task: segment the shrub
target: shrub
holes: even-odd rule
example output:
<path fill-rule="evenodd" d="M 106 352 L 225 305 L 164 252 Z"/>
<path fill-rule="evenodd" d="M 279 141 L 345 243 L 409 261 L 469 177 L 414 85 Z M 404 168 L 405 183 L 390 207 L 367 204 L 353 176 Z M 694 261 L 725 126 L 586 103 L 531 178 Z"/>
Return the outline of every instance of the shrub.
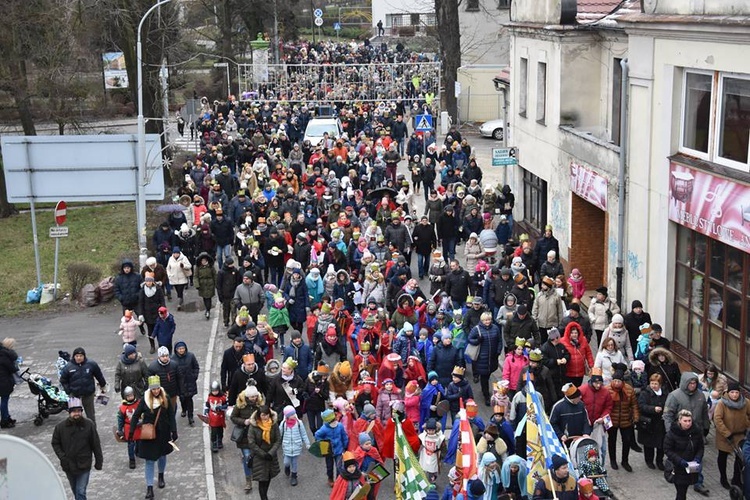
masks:
<path fill-rule="evenodd" d="M 100 279 L 102 274 L 101 270 L 92 264 L 78 262 L 80 263 L 71 263 L 67 268 L 67 274 L 71 289 L 72 296 L 78 297 L 84 285 L 90 283 L 97 284 Z"/>

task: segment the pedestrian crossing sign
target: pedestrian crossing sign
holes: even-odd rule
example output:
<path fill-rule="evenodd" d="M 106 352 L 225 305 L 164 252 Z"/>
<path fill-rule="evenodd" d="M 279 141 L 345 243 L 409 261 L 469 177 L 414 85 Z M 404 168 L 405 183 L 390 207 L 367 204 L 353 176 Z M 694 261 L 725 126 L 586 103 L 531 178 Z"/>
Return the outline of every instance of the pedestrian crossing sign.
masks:
<path fill-rule="evenodd" d="M 420 115 L 415 115 L 415 131 L 425 132 L 426 131 L 431 131 L 433 128 L 433 123 L 432 116 L 428 114 L 424 114 Z"/>

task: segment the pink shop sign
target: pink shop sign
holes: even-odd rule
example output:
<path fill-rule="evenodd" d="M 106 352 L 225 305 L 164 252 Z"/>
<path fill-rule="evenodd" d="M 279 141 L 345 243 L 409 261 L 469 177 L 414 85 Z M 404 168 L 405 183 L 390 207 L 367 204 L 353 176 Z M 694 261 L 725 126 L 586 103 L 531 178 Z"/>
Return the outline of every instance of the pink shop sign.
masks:
<path fill-rule="evenodd" d="M 570 188 L 572 192 L 604 211 L 607 211 L 607 197 L 608 183 L 607 179 L 588 168 L 571 161 L 570 168 Z"/>
<path fill-rule="evenodd" d="M 746 252 L 750 252 L 750 186 L 738 183 L 672 162 L 670 166 L 669 199 L 669 219 L 677 223 Z"/>

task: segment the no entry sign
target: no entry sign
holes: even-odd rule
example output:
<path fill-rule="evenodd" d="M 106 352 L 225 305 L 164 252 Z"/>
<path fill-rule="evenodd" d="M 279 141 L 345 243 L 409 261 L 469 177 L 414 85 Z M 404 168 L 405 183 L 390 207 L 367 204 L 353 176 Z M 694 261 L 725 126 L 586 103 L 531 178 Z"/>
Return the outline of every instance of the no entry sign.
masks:
<path fill-rule="evenodd" d="M 54 214 L 55 216 L 55 221 L 57 225 L 62 225 L 65 223 L 67 215 L 67 203 L 61 200 L 56 205 Z"/>

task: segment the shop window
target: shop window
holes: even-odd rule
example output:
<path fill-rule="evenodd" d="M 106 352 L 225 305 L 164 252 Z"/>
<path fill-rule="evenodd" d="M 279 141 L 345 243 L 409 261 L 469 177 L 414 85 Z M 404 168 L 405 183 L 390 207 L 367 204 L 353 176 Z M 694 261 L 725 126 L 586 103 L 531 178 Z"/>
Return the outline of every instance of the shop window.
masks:
<path fill-rule="evenodd" d="M 527 113 L 528 75 L 528 59 L 521 57 L 519 65 L 519 97 L 518 112 L 520 116 L 525 117 Z"/>
<path fill-rule="evenodd" d="M 720 282 L 724 282 L 725 264 L 725 257 L 724 252 L 726 246 L 717 240 L 711 240 L 711 252 L 710 275 L 712 279 Z"/>
<path fill-rule="evenodd" d="M 726 349 L 725 360 L 723 368 L 726 373 L 733 379 L 739 379 L 740 371 L 740 339 L 732 335 L 725 335 Z"/>
<path fill-rule="evenodd" d="M 682 266 L 678 266 L 676 273 L 677 275 L 676 300 L 686 306 L 689 304 L 691 289 L 691 277 L 689 268 Z"/>
<path fill-rule="evenodd" d="M 703 340 L 702 316 L 695 314 L 691 314 L 690 316 L 689 349 L 698 354 L 702 354 Z"/>
<path fill-rule="evenodd" d="M 533 174 L 527 170 L 523 170 L 524 196 L 524 220 L 539 231 L 547 224 L 547 208 L 546 204 L 547 196 L 547 182 Z"/>
<path fill-rule="evenodd" d="M 711 109 L 712 75 L 692 72 L 685 72 L 684 95 L 682 147 L 708 154 Z"/>
<path fill-rule="evenodd" d="M 718 147 L 717 156 L 732 163 L 739 163 L 742 170 L 747 171 L 748 155 L 748 141 L 750 137 L 750 80 L 727 77 L 722 77 L 722 83 L 721 106 L 718 119 Z"/>
<path fill-rule="evenodd" d="M 722 356 L 724 351 L 722 343 L 722 340 L 724 336 L 721 326 L 714 323 L 710 323 L 709 330 L 709 339 L 708 360 L 718 366 L 722 366 Z"/>
<path fill-rule="evenodd" d="M 541 124 L 545 124 L 546 114 L 546 102 L 547 80 L 547 64 L 543 62 L 538 62 L 537 73 L 536 111 L 536 121 Z"/>
<path fill-rule="evenodd" d="M 673 332 L 674 339 L 684 345 L 687 345 L 687 341 L 689 329 L 689 317 L 687 309 L 679 306 L 675 307 L 676 313 L 675 324 Z"/>

